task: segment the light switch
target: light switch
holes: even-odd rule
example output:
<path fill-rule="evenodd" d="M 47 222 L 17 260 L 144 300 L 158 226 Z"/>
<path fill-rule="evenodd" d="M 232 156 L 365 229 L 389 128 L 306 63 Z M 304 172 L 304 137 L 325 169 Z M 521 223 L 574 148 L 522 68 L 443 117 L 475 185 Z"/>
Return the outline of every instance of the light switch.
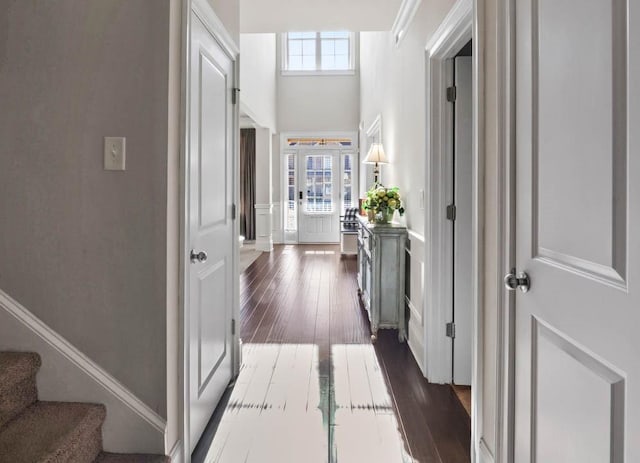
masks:
<path fill-rule="evenodd" d="M 125 170 L 126 150 L 126 137 L 104 137 L 104 170 L 110 170 L 123 171 Z"/>

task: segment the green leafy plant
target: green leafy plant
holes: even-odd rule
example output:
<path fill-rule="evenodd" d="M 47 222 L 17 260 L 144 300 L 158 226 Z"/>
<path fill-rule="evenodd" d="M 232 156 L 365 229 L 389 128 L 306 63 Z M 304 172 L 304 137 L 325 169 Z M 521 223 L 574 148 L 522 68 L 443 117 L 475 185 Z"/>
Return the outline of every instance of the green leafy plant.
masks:
<path fill-rule="evenodd" d="M 401 216 L 405 212 L 398 187 L 390 187 L 388 188 L 381 185 L 376 185 L 366 192 L 367 197 L 363 204 L 363 208 L 366 210 L 373 210 L 377 217 L 379 214 L 381 217 L 380 221 L 387 222 L 386 218 L 392 216 L 395 211 L 397 210 Z"/>

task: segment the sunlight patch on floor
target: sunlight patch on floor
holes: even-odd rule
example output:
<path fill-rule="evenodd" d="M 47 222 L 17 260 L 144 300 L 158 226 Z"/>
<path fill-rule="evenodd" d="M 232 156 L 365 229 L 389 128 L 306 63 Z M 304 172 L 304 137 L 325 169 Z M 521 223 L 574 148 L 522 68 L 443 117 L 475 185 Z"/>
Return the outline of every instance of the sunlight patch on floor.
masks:
<path fill-rule="evenodd" d="M 234 389 L 205 461 L 225 463 L 245 462 L 249 463 L 294 462 L 327 462 L 328 447 L 320 403 L 320 391 L 318 377 L 318 348 L 313 345 L 267 344 L 245 344 L 243 348 L 243 364 Z"/>
<path fill-rule="evenodd" d="M 318 346 L 306 344 L 244 344 L 243 349 L 243 366 L 206 458 L 206 463 L 302 463 L 362 463 L 406 463 L 414 461 L 406 454 L 391 400 L 373 346 L 354 344 L 331 346 L 331 372 L 320 372 Z"/>
<path fill-rule="evenodd" d="M 391 397 L 387 389 L 382 372 L 372 345 L 349 344 L 332 346 L 332 359 L 334 383 L 334 415 L 333 461 L 343 463 L 370 462 L 374 463 L 399 462 L 407 463 L 414 461 L 405 450 L 398 423 L 394 411 Z"/>

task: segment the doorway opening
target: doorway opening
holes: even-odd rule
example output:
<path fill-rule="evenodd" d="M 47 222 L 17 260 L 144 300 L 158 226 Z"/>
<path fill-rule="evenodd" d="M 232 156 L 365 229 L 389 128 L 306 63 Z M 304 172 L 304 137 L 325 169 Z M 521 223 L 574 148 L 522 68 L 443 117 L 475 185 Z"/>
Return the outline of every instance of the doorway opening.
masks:
<path fill-rule="evenodd" d="M 447 217 L 450 226 L 451 292 L 451 320 L 447 326 L 447 335 L 451 338 L 452 360 L 452 373 L 451 382 L 456 393 L 469 414 L 471 405 L 472 347 L 472 292 L 469 283 L 472 278 L 471 271 L 472 249 L 472 169 L 473 165 L 472 152 L 473 97 L 472 90 L 472 41 L 468 41 L 449 63 L 447 80 L 450 84 L 447 88 L 447 100 L 452 106 L 451 116 L 447 121 L 451 126 L 451 147 L 449 159 L 451 174 L 449 178 Z"/>
<path fill-rule="evenodd" d="M 427 45 L 426 67 L 427 87 L 427 155 L 426 159 L 427 199 L 425 218 L 425 229 L 431 238 L 425 244 L 425 286 L 428 290 L 425 299 L 425 376 L 432 382 L 451 385 L 475 425 L 477 401 L 470 396 L 477 397 L 479 311 L 481 279 L 479 270 L 481 262 L 482 231 L 480 209 L 482 194 L 480 179 L 483 166 L 481 145 L 478 140 L 478 108 L 482 103 L 482 93 L 478 85 L 478 68 L 477 43 L 474 39 L 473 1 L 459 0 L 444 20 Z"/>
<path fill-rule="evenodd" d="M 284 242 L 288 244 L 335 243 L 339 242 L 340 220 L 346 209 L 356 206 L 355 199 L 357 192 L 358 177 L 357 144 L 355 134 L 314 134 L 308 135 L 284 134 L 281 139 L 281 173 L 283 180 L 281 187 L 281 197 L 286 198 L 283 213 Z"/>

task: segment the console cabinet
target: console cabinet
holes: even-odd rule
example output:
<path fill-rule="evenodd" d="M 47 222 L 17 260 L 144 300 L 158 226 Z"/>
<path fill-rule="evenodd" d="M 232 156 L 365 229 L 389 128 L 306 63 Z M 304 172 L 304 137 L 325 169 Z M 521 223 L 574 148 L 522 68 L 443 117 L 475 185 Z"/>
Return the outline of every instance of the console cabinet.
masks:
<path fill-rule="evenodd" d="M 359 217 L 357 252 L 358 260 L 358 289 L 359 295 L 367 312 L 371 327 L 373 341 L 377 336 L 378 328 L 397 328 L 400 342 L 406 340 L 405 306 L 405 249 L 407 237 L 407 231 L 405 227 L 394 224 L 369 224 L 366 218 Z"/>

